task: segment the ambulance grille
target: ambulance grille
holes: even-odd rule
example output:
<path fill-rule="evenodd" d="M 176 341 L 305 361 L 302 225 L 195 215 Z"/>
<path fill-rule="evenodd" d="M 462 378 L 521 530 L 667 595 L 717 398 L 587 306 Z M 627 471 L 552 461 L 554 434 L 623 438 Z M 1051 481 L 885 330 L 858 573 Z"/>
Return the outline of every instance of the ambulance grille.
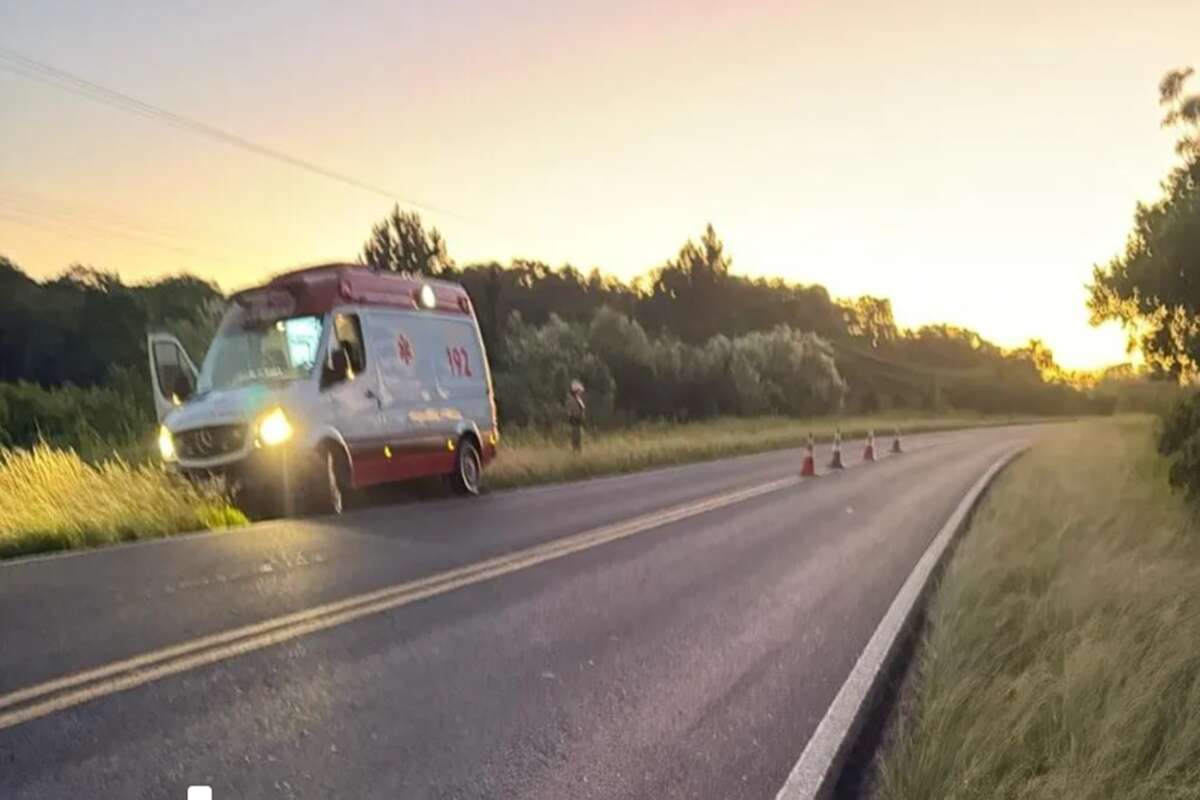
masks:
<path fill-rule="evenodd" d="M 246 425 L 224 425 L 198 428 L 178 433 L 174 437 L 179 457 L 192 459 L 216 457 L 240 451 L 245 443 Z"/>

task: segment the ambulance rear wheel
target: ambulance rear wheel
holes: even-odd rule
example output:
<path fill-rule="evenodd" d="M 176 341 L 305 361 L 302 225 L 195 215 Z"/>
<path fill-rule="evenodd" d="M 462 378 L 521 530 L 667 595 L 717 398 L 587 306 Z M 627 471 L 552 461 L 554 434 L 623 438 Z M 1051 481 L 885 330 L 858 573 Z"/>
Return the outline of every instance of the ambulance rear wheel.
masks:
<path fill-rule="evenodd" d="M 462 495 L 478 495 L 480 491 L 480 485 L 482 473 L 482 461 L 479 449 L 472 437 L 463 437 L 458 444 L 455 465 L 455 469 L 451 477 L 451 484 L 454 491 Z"/>

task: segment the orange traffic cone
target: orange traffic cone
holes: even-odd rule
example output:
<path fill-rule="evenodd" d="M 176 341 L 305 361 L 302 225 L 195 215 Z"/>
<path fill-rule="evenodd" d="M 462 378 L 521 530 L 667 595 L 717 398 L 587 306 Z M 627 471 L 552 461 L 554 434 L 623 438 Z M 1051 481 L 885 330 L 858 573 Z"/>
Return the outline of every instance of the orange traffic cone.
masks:
<path fill-rule="evenodd" d="M 895 429 L 894 439 L 891 448 L 891 454 L 898 454 L 902 453 L 901 440 L 899 428 L 897 426 Z"/>
<path fill-rule="evenodd" d="M 808 437 L 808 442 L 806 446 L 800 474 L 803 477 L 811 477 L 815 476 L 814 445 L 811 432 Z"/>
<path fill-rule="evenodd" d="M 876 460 L 875 447 L 875 438 L 873 430 L 868 432 L 866 442 L 863 453 L 863 462 L 873 462 Z"/>
<path fill-rule="evenodd" d="M 840 429 L 835 431 L 832 449 L 832 457 L 828 468 L 835 469 L 844 469 L 841 450 L 841 438 Z"/>

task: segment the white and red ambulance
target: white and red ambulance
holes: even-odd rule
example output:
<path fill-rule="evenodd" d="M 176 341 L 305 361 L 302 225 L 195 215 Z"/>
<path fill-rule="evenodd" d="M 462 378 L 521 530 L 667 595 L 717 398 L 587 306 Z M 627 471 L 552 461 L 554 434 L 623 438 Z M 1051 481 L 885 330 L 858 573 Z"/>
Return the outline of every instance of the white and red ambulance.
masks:
<path fill-rule="evenodd" d="M 225 475 L 250 505 L 289 513 L 296 509 L 340 514 L 351 491 L 375 484 L 443 474 L 463 494 L 478 494 L 483 469 L 495 455 L 499 437 L 492 385 L 485 350 L 469 297 L 460 285 L 416 276 L 375 271 L 360 266 L 332 264 L 281 274 L 264 285 L 235 294 L 199 370 L 175 337 L 151 333 L 148 341 L 155 401 L 160 421 L 159 446 L 163 459 L 190 476 Z"/>

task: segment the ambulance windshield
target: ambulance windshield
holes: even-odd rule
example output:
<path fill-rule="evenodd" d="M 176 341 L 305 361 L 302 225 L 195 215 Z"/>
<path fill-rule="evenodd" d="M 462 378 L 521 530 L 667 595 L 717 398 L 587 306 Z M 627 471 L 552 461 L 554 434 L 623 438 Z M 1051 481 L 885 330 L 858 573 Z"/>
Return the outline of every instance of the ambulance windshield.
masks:
<path fill-rule="evenodd" d="M 263 381 L 292 380 L 310 375 L 316 363 L 323 322 L 320 316 L 310 315 L 285 317 L 272 320 L 261 320 L 247 315 L 243 309 L 233 306 L 224 319 L 205 359 L 198 382 L 198 391 L 203 392 Z"/>

